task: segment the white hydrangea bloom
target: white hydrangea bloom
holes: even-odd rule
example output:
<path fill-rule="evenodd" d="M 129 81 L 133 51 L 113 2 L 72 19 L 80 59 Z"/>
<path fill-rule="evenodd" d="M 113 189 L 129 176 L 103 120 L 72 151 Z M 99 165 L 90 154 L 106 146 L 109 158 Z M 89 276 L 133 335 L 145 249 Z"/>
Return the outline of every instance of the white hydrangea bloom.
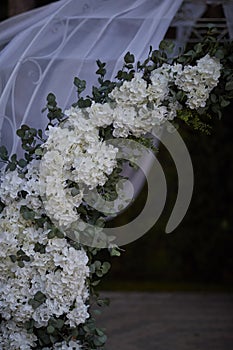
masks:
<path fill-rule="evenodd" d="M 16 170 L 12 171 L 7 171 L 6 173 L 2 172 L 0 173 L 1 177 L 0 190 L 0 197 L 2 201 L 4 201 L 5 204 L 9 204 L 11 200 L 13 200 L 17 198 L 18 192 L 22 190 L 22 186 L 25 182 L 26 181 L 22 178 L 18 176 L 18 172 L 19 171 Z"/>
<path fill-rule="evenodd" d="M 79 297 L 77 297 L 75 303 L 75 308 L 68 313 L 67 314 L 67 319 L 68 319 L 66 323 L 69 324 L 70 327 L 75 327 L 80 324 L 80 320 L 83 320 L 84 323 L 87 318 L 88 318 L 88 314 L 86 309 L 87 308 L 83 307 L 82 299 Z"/>
<path fill-rule="evenodd" d="M 28 333 L 23 327 L 19 327 L 14 321 L 2 321 L 0 325 L 0 339 L 1 349 L 4 350 L 30 350 L 34 347 L 36 346 L 36 342 L 37 338 L 35 335 L 31 334 Z"/>
<path fill-rule="evenodd" d="M 113 145 L 108 145 L 104 142 L 99 141 L 98 143 L 91 144 L 85 149 L 85 153 L 81 153 L 74 158 L 73 164 L 74 170 L 72 170 L 72 178 L 75 182 L 82 183 L 86 185 L 91 189 L 96 187 L 98 185 L 104 185 L 107 180 L 107 175 L 111 174 L 116 165 L 116 157 L 118 149 L 112 146 Z"/>
<path fill-rule="evenodd" d="M 122 105 L 140 105 L 144 103 L 148 96 L 147 83 L 143 78 L 142 80 L 142 74 L 140 73 L 135 73 L 135 74 L 134 78 L 130 81 L 124 81 L 122 85 L 119 88 L 117 87 L 113 89 L 109 96 L 116 101 L 117 104 Z"/>
<path fill-rule="evenodd" d="M 46 213 L 54 220 L 58 223 L 60 227 L 66 227 L 71 223 L 77 221 L 79 217 L 75 209 L 77 207 L 81 204 L 83 196 L 82 190 L 81 192 L 75 196 L 71 196 L 69 189 L 66 189 L 66 181 L 69 177 L 66 178 L 65 163 L 65 159 L 62 153 L 57 150 L 51 150 L 46 152 L 42 160 L 40 170 L 40 175 L 41 193 Z M 66 161 L 70 162 L 69 157 Z"/>
<path fill-rule="evenodd" d="M 48 231 L 41 228 L 37 228 L 29 221 L 24 220 L 20 212 L 20 206 L 26 204 L 27 196 L 25 199 L 21 198 L 11 202 L 11 205 L 5 207 L 0 215 L 0 240 L 2 249 L 0 251 L 0 265 L 1 269 L 0 282 L 0 291 L 1 313 L 3 319 L 6 324 L 3 330 L 2 344 L 6 344 L 5 349 L 31 349 L 29 343 L 37 339 L 27 334 L 26 330 L 17 327 L 33 318 L 37 327 L 47 326 L 49 319 L 53 316 L 68 315 L 73 308 L 73 304 L 79 299 L 79 312 L 80 318 L 76 317 L 75 321 L 77 325 L 84 322 L 89 317 L 88 310 L 87 300 L 89 296 L 86 280 L 89 274 L 88 259 L 86 253 L 83 249 L 77 250 L 70 245 L 66 239 L 48 239 Z M 33 299 L 37 292 L 42 292 L 46 298 L 35 310 L 32 306 L 29 301 Z M 28 259 L 23 259 L 23 265 L 19 267 L 18 263 L 13 261 L 10 257 L 17 258 L 19 250 Z M 11 330 L 12 335 L 19 341 L 14 343 L 13 339 L 9 338 L 7 331 L 10 324 L 17 326 L 15 331 Z M 42 244 L 45 248 L 43 252 L 35 250 L 37 244 Z M 20 345 L 25 344 L 25 348 Z"/>
<path fill-rule="evenodd" d="M 211 89 L 216 86 L 219 80 L 221 70 L 222 66 L 217 58 L 211 57 L 208 54 L 203 57 L 197 61 L 198 72 L 202 75 L 202 77 L 207 84 L 209 88 L 210 89 Z"/>
<path fill-rule="evenodd" d="M 87 112 L 91 121 L 92 124 L 97 127 L 105 127 L 113 123 L 113 111 L 110 105 L 111 104 L 106 103 L 102 104 L 93 102 L 92 103 L 91 107 L 87 108 Z"/>
<path fill-rule="evenodd" d="M 72 108 L 65 113 L 70 117 L 61 127 L 50 127 L 47 133 L 48 139 L 44 145 L 45 153 L 41 162 L 40 173 L 41 192 L 43 199 L 45 209 L 48 214 L 63 230 L 79 219 L 76 209 L 79 207 L 83 199 L 83 186 L 85 185 L 92 189 L 99 185 L 104 185 L 108 178 L 107 176 L 111 174 L 116 165 L 116 157 L 118 149 L 99 139 L 96 123 L 99 125 L 102 117 L 102 126 L 112 122 L 112 109 L 107 105 L 102 108 L 100 104 L 95 104 L 81 113 L 79 108 Z M 67 181 L 71 181 L 79 185 L 79 190 L 74 194 L 67 186 Z M 87 116 L 88 110 L 92 115 L 92 120 Z"/>
<path fill-rule="evenodd" d="M 156 125 L 160 125 L 164 123 L 166 119 L 167 109 L 163 106 L 159 106 L 155 105 L 153 109 L 148 109 L 147 105 L 143 105 L 136 110 L 134 107 L 117 107 L 114 111 L 114 122 L 113 124 L 114 128 L 113 135 L 116 137 L 127 137 L 130 133 L 138 137 L 143 135 L 148 132 L 151 132 L 152 128 Z"/>
<path fill-rule="evenodd" d="M 132 106 L 124 106 L 118 105 L 114 110 L 114 120 L 113 125 L 114 127 L 113 136 L 118 137 L 126 137 L 128 136 L 132 126 L 134 125 L 137 114 L 136 109 Z"/>
<path fill-rule="evenodd" d="M 74 131 L 73 136 L 74 134 L 74 144 L 78 143 L 85 146 L 85 144 L 93 143 L 98 141 L 99 137 L 99 131 L 95 123 L 95 119 L 100 121 L 100 119 L 97 115 L 97 109 L 102 115 L 102 117 L 106 117 L 107 119 L 106 121 L 102 120 L 102 123 L 108 124 L 109 116 L 106 110 L 106 105 L 103 109 L 93 106 L 93 114 L 95 110 L 95 118 L 91 119 L 88 113 L 88 109 L 81 109 L 77 107 L 72 107 L 64 113 L 68 116 L 67 120 L 64 124 L 64 128 L 68 134 L 72 130 Z M 64 147 L 66 150 L 67 148 L 65 145 Z M 69 138 L 70 140 L 70 135 Z"/>
<path fill-rule="evenodd" d="M 147 90 L 149 94 L 149 100 L 152 101 L 156 101 L 157 104 L 161 103 L 167 96 L 169 92 L 168 85 L 169 81 L 169 77 L 167 74 L 163 74 L 163 71 L 159 69 L 155 69 L 157 70 L 152 71 L 150 76 L 151 82 L 149 85 Z"/>
<path fill-rule="evenodd" d="M 220 76 L 221 66 L 220 62 L 215 58 L 211 58 L 208 54 L 196 62 L 198 63 L 194 66 L 185 66 L 183 70 L 177 73 L 175 80 L 175 83 L 178 87 L 180 89 L 187 93 L 187 98 L 188 98 L 186 103 L 191 109 L 195 109 L 200 107 L 204 107 L 211 91 L 218 84 L 218 80 Z"/>

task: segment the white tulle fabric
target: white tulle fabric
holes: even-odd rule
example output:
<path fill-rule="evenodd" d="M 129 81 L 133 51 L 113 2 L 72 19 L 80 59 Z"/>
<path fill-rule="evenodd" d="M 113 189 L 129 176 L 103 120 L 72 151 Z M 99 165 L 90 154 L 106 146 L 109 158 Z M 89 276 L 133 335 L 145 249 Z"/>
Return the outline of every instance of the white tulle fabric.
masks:
<path fill-rule="evenodd" d="M 228 30 L 230 38 L 231 39 L 233 39 L 233 1 L 231 0 L 225 0 L 227 1 L 223 3 L 223 8 L 225 17 L 227 22 Z"/>
<path fill-rule="evenodd" d="M 175 44 L 174 53 L 178 54 L 180 48 L 184 47 L 191 35 L 193 27 L 198 19 L 203 15 L 207 7 L 207 4 L 203 1 L 198 1 L 192 2 L 188 1 L 183 3 L 180 9 L 177 13 L 173 21 L 172 22 L 172 26 L 176 27 L 176 37 Z"/>
<path fill-rule="evenodd" d="M 42 127 L 46 122 L 46 115 L 41 113 L 41 109 L 45 106 L 47 93 L 52 92 L 56 94 L 59 105 L 64 109 L 76 99 L 76 93 L 73 87 L 73 77 L 77 76 L 89 82 L 87 92 L 90 93 L 91 86 L 98 81 L 95 75 L 96 67 L 96 59 L 107 62 L 108 78 L 113 78 L 117 70 L 121 67 L 123 57 L 128 50 L 134 53 L 137 59 L 142 59 L 147 56 L 150 44 L 156 49 L 163 38 L 173 18 L 181 4 L 183 0 L 61 0 L 47 6 L 15 17 L 0 24 L 0 47 L 3 47 L 0 57 L 0 125 L 1 137 L 0 144 L 4 144 L 13 152 L 17 151 L 19 141 L 15 136 L 15 131 L 20 125 L 25 123 L 35 127 Z"/>

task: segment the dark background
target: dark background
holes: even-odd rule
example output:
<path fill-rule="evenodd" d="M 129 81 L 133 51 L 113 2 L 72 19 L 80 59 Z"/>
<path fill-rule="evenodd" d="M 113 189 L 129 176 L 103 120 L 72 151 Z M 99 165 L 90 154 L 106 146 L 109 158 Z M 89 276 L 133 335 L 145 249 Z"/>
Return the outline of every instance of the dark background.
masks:
<path fill-rule="evenodd" d="M 173 206 L 177 191 L 177 178 L 174 164 L 164 148 L 160 147 L 158 157 L 162 165 L 167 178 L 168 186 L 168 195 L 166 207 L 161 218 L 151 230 L 139 240 L 124 247 L 121 258 L 113 258 L 111 272 L 103 280 L 102 288 L 107 289 L 157 290 L 162 289 L 215 289 L 232 290 L 233 284 L 233 240 L 232 223 L 233 169 L 232 155 L 233 149 L 233 105 L 227 107 L 221 120 L 212 120 L 212 131 L 210 136 L 184 128 L 182 135 L 191 155 L 194 169 L 195 183 L 192 201 L 188 211 L 184 219 L 177 229 L 171 234 L 164 234 L 165 226 Z M 53 1 L 33 1 L 27 3 L 23 1 L 17 2 L 2 0 L 0 15 L 2 20 L 16 13 L 21 12 L 30 8 L 44 5 Z M 129 212 L 118 219 L 122 223 L 127 222 L 134 211 L 133 207 Z M 147 191 L 146 185 L 137 202 L 140 207 L 146 198 Z M 22 5 L 17 7 L 17 3 Z"/>

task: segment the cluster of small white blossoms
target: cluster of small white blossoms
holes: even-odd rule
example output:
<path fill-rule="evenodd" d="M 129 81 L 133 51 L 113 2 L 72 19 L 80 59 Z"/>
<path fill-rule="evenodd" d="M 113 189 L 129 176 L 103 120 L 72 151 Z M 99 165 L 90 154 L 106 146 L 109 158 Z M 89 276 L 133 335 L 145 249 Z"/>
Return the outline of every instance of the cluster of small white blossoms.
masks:
<path fill-rule="evenodd" d="M 214 87 L 217 86 L 219 80 L 221 68 L 220 62 L 215 58 L 211 58 L 208 54 L 197 61 L 197 65 L 193 66 L 188 65 L 183 68 L 183 70 L 179 67 L 176 75 L 175 82 L 179 89 L 180 89 L 187 93 L 187 102 L 188 107 L 192 109 L 196 109 L 199 107 L 205 107 L 206 101 L 209 97 L 209 94 Z"/>
<path fill-rule="evenodd" d="M 85 186 L 89 189 L 93 189 L 99 185 L 103 186 L 112 172 L 116 165 L 116 158 L 118 149 L 107 143 L 99 138 L 99 126 L 111 123 L 111 121 L 107 119 L 110 113 L 104 111 L 107 105 L 93 104 L 90 112 L 99 111 L 96 113 L 104 118 L 101 124 L 101 118 L 94 120 L 87 117 L 87 111 L 73 107 L 65 112 L 69 118 L 63 125 L 55 127 L 50 127 L 47 133 L 48 139 L 44 145 L 45 153 L 42 159 L 40 169 L 40 174 L 41 190 L 44 195 L 43 201 L 47 213 L 60 227 L 64 229 L 74 222 L 78 220 L 79 216 L 76 210 L 83 201 Z M 67 185 L 67 180 L 79 185 L 74 193 Z"/>
<path fill-rule="evenodd" d="M 151 72 L 150 80 L 150 84 L 143 80 L 141 73 L 136 73 L 134 77 L 131 81 L 125 81 L 121 86 L 116 88 L 111 92 L 110 96 L 116 103 L 113 113 L 113 122 L 114 130 L 113 135 L 117 137 L 126 137 L 130 134 L 140 136 L 151 131 L 154 126 L 162 125 L 168 120 L 173 120 L 176 116 L 177 111 L 183 107 L 171 96 L 169 88 L 174 83 L 179 89 L 186 93 L 187 99 L 186 103 L 189 108 L 196 109 L 199 107 L 204 107 L 209 96 L 210 91 L 218 84 L 218 80 L 220 76 L 221 65 L 218 59 L 211 58 L 208 54 L 197 61 L 195 66 L 188 65 L 183 67 L 181 64 L 172 64 L 174 65 L 164 64 Z"/>
<path fill-rule="evenodd" d="M 99 138 L 99 127 L 113 126 L 113 136 L 117 138 L 127 138 L 130 134 L 139 137 L 151 131 L 155 127 L 160 128 L 166 121 L 175 119 L 178 110 L 183 108 L 170 91 L 170 87 L 175 85 L 187 95 L 186 105 L 192 109 L 204 106 L 211 90 L 217 85 L 220 74 L 221 66 L 218 60 L 207 55 L 198 61 L 195 66 L 183 66 L 179 64 L 164 64 L 151 72 L 149 85 L 143 78 L 141 73 L 136 73 L 131 81 L 124 81 L 120 87 L 116 86 L 109 95 L 112 102 L 102 104 L 93 102 L 89 108 L 83 108 L 73 107 L 65 112 L 67 120 L 58 126 L 50 127 L 47 133 L 48 138 L 44 146 L 45 152 L 41 164 L 40 175 L 42 191 L 45 195 L 44 200 L 45 209 L 49 216 L 55 220 L 61 228 L 65 229 L 78 220 L 77 209 L 85 198 L 85 186 L 89 189 L 104 185 L 116 165 L 117 149 Z M 78 188 L 72 189 L 66 184 L 68 180 L 78 185 Z"/>
<path fill-rule="evenodd" d="M 17 171 L 1 173 L 0 197 L 2 202 L 6 205 L 0 215 L 0 267 L 1 271 L 0 280 L 0 311 L 2 319 L 0 327 L 0 342 L 2 350 L 28 350 L 36 346 L 37 337 L 32 333 L 28 333 L 24 326 L 25 322 L 33 320 L 36 328 L 47 326 L 51 317 L 65 317 L 65 325 L 75 327 L 84 322 L 89 317 L 87 301 L 89 296 L 89 292 L 86 281 L 89 274 L 88 257 L 84 249 L 77 250 L 64 238 L 48 238 L 49 229 L 45 227 L 39 228 L 30 220 L 25 220 L 20 209 L 24 206 L 36 212 L 35 219 L 40 219 L 45 212 L 40 197 L 41 192 L 39 178 L 39 162 L 35 161 L 28 165 L 28 171 L 25 176 L 19 175 Z M 75 346 L 64 343 L 54 345 L 53 349 L 81 349 L 78 341 Z M 31 302 L 38 293 L 43 293 L 43 300 L 36 306 Z M 25 257 L 20 260 L 20 256 Z M 43 248 L 41 251 L 38 246 Z"/>

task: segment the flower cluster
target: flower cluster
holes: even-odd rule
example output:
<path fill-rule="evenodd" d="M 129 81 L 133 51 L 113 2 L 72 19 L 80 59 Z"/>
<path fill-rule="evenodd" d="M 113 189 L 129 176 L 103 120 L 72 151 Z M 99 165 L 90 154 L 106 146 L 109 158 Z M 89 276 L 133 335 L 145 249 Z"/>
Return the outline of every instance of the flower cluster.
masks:
<path fill-rule="evenodd" d="M 173 85 L 185 93 L 187 98 L 186 105 L 193 110 L 199 107 L 204 107 L 209 96 L 210 91 L 217 85 L 220 75 L 221 65 L 218 59 L 211 58 L 208 54 L 197 61 L 195 66 L 188 65 L 184 67 L 180 64 L 175 63 L 171 65 L 165 64 L 151 72 L 149 84 L 145 81 L 140 73 L 136 73 L 134 77 L 131 81 L 125 81 L 120 87 L 113 90 L 110 95 L 116 103 L 116 107 L 113 114 L 113 124 L 114 128 L 113 135 L 117 137 L 126 137 L 130 134 L 140 136 L 151 131 L 154 126 L 164 124 L 166 120 L 173 120 L 176 116 L 176 111 L 183 108 L 172 95 L 169 87 Z"/>
<path fill-rule="evenodd" d="M 191 109 L 195 109 L 199 107 L 205 107 L 207 99 L 209 98 L 209 94 L 211 91 L 218 83 L 220 75 L 221 66 L 220 62 L 216 58 L 211 58 L 208 54 L 196 62 L 198 63 L 194 66 L 187 65 L 182 69 L 182 65 L 179 65 L 175 80 L 177 87 L 187 93 L 187 104 Z"/>
<path fill-rule="evenodd" d="M 89 295 L 86 279 L 89 275 L 88 258 L 83 248 L 77 249 L 65 238 L 51 235 L 51 230 L 46 222 L 42 224 L 40 220 L 45 215 L 43 205 L 40 199 L 39 173 L 38 162 L 33 162 L 28 165 L 27 173 L 19 175 L 17 170 L 3 174 L 0 191 L 1 201 L 6 204 L 0 215 L 0 240 L 1 244 L 0 261 L 1 274 L 0 279 L 0 291 L 1 313 L 2 318 L 0 342 L 3 349 L 30 349 L 36 345 L 37 337 L 33 334 L 25 330 L 24 326 L 28 321 L 37 329 L 48 326 L 52 318 L 60 319 L 69 327 L 77 327 L 80 323 L 84 323 L 89 316 L 87 302 Z M 56 345 L 53 349 L 74 349 L 64 343 L 60 347 Z M 78 343 L 76 348 L 80 349 Z"/>
<path fill-rule="evenodd" d="M 67 119 L 61 125 L 50 127 L 47 133 L 48 139 L 44 145 L 45 153 L 41 164 L 40 178 L 45 196 L 44 201 L 45 209 L 54 220 L 64 229 L 79 219 L 77 211 L 85 196 L 84 191 L 84 185 L 91 189 L 99 186 L 103 186 L 116 165 L 117 149 L 99 138 L 99 128 L 105 128 L 112 125 L 112 135 L 116 138 L 125 138 L 131 135 L 139 137 L 149 132 L 155 127 L 160 127 L 168 120 L 173 120 L 176 116 L 176 111 L 182 109 L 182 105 L 172 95 L 170 87 L 174 86 L 187 94 L 186 105 L 192 109 L 204 106 L 211 90 L 217 85 L 220 74 L 221 65 L 218 60 L 207 55 L 198 60 L 196 66 L 185 66 L 175 63 L 173 65 L 165 64 L 153 70 L 150 75 L 150 84 L 145 80 L 142 73 L 135 73 L 133 78 L 129 81 L 124 81 L 121 85 L 114 88 L 109 95 L 111 101 L 103 104 L 92 101 L 91 106 L 86 108 L 73 107 L 65 112 Z M 76 184 L 75 192 L 73 186 L 67 186 L 68 183 Z"/>

